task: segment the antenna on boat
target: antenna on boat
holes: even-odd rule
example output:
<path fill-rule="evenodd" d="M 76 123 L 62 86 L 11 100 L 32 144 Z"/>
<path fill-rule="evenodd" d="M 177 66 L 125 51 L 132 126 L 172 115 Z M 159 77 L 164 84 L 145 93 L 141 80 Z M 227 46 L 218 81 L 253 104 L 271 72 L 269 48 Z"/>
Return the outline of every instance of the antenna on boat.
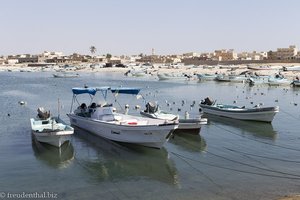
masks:
<path fill-rule="evenodd" d="M 60 117 L 60 101 L 58 97 L 58 120 Z"/>

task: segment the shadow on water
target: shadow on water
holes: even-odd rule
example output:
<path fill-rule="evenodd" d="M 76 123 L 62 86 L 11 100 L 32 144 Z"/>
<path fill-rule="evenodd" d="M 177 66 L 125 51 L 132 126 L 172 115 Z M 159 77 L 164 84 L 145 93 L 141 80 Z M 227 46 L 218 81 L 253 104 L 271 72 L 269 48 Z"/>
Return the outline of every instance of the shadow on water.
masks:
<path fill-rule="evenodd" d="M 34 152 L 36 159 L 41 161 L 51 167 L 56 168 L 66 168 L 71 163 L 74 158 L 74 149 L 72 145 L 69 141 L 64 143 L 60 148 L 55 147 L 51 145 L 44 143 L 40 143 L 40 142 L 36 140 L 34 136 L 32 136 L 32 148 Z"/>
<path fill-rule="evenodd" d="M 229 131 L 240 134 L 249 134 L 255 137 L 256 137 L 275 140 L 277 135 L 277 133 L 273 128 L 272 124 L 270 123 L 259 122 L 253 121 L 246 121 L 234 119 L 223 117 L 208 114 L 204 114 L 204 116 L 208 118 L 208 124 L 217 125 L 225 125 L 233 128 L 235 128 Z M 238 130 L 238 131 L 233 130 L 235 129 Z"/>
<path fill-rule="evenodd" d="M 82 140 L 82 142 L 85 146 L 83 151 L 87 151 L 80 153 L 88 154 L 81 158 L 77 157 L 77 161 L 95 177 L 99 181 L 110 180 L 117 181 L 115 180 L 134 179 L 141 179 L 148 178 L 152 179 L 173 185 L 177 185 L 177 174 L 175 166 L 169 158 L 168 152 L 163 148 L 159 150 L 135 145 L 125 144 L 127 145 L 117 143 L 104 139 L 84 130 L 76 127 L 74 131 L 76 137 Z"/>
<path fill-rule="evenodd" d="M 205 140 L 202 136 L 198 134 L 198 135 L 191 134 L 184 132 L 178 132 L 172 136 L 169 140 L 168 142 L 172 143 L 172 144 L 176 145 L 180 148 L 186 151 L 193 152 L 198 152 L 205 151 L 207 147 L 206 141 Z"/>

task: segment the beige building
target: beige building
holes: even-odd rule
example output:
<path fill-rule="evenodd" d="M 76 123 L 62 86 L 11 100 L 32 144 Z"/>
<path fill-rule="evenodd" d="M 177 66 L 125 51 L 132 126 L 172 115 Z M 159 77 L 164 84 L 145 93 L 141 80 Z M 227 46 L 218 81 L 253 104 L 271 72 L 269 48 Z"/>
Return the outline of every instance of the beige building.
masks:
<path fill-rule="evenodd" d="M 183 56 L 185 58 L 198 57 L 199 55 L 199 54 L 194 52 L 190 52 L 188 53 L 184 53 Z"/>
<path fill-rule="evenodd" d="M 297 54 L 297 47 L 294 45 L 292 45 L 287 48 L 277 48 L 277 50 L 276 55 L 277 59 L 286 60 L 295 59 L 295 58 Z"/>
<path fill-rule="evenodd" d="M 235 53 L 233 49 L 225 50 L 227 49 L 223 49 L 221 50 L 215 50 L 214 55 L 214 60 L 222 61 L 237 60 L 238 56 L 237 57 L 237 53 Z"/>

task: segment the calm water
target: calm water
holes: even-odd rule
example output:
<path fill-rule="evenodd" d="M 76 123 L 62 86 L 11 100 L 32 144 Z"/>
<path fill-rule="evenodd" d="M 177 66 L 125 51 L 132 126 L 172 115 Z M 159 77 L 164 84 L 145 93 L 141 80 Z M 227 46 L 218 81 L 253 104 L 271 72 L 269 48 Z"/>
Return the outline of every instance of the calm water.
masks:
<path fill-rule="evenodd" d="M 117 74 L 83 74 L 77 79 L 54 79 L 50 73 L 14 73 L 0 72 L 0 124 L 0 192 L 20 193 L 43 192 L 55 193 L 60 199 L 209 199 L 274 199 L 280 195 L 300 192 L 300 109 L 300 91 L 289 87 L 251 87 L 241 84 L 235 84 L 208 82 L 160 82 L 152 78 L 142 79 L 127 78 Z M 65 114 L 69 112 L 72 96 L 71 87 L 81 87 L 85 84 L 92 86 L 118 86 L 141 87 L 143 96 L 148 100 L 157 101 L 162 109 L 183 115 L 187 110 L 192 117 L 199 114 L 198 102 L 208 96 L 212 97 L 219 102 L 232 104 L 236 100 L 238 105 L 253 106 L 261 102 L 266 106 L 280 105 L 280 110 L 271 124 L 241 121 L 207 116 L 210 124 L 203 126 L 200 136 L 192 136 L 178 135 L 173 138 L 160 150 L 113 143 L 90 135 L 82 130 L 76 130 L 71 142 L 66 144 L 60 149 L 38 143 L 32 139 L 30 128 L 29 118 L 35 116 L 37 107 L 42 106 L 57 114 L 57 101 L 59 97 L 62 107 L 60 113 L 62 118 L 69 121 Z M 144 108 L 144 102 L 133 97 L 119 95 L 118 98 L 122 105 L 129 104 L 133 115 L 139 113 L 133 109 L 136 104 Z M 23 107 L 17 103 L 22 100 L 28 104 Z M 191 107 L 192 101 L 196 101 L 195 107 Z"/>

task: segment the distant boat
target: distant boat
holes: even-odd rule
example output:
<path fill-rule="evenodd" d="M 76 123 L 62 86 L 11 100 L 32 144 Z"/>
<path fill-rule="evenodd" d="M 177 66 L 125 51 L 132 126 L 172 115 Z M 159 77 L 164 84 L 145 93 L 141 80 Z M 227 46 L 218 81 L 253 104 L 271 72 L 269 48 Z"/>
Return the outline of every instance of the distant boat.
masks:
<path fill-rule="evenodd" d="M 267 84 L 268 82 L 269 76 L 252 76 L 248 78 L 247 81 L 248 82 L 250 86 L 261 84 Z"/>
<path fill-rule="evenodd" d="M 294 80 L 291 84 L 294 86 L 299 87 L 300 87 L 300 80 Z"/>
<path fill-rule="evenodd" d="M 69 136 L 73 134 L 74 133 L 74 129 L 61 120 L 59 117 L 52 117 L 50 116 L 50 112 L 46 112 L 43 108 L 38 108 L 38 115 L 36 118 L 32 118 L 30 119 L 32 132 L 36 139 L 40 142 L 47 143 L 54 146 L 59 147 L 65 142 L 69 140 Z"/>
<path fill-rule="evenodd" d="M 79 77 L 79 76 L 78 72 L 77 74 L 69 73 L 57 73 L 52 75 L 54 76 L 52 77 L 57 78 L 74 78 Z"/>
<path fill-rule="evenodd" d="M 281 66 L 276 66 L 266 65 L 262 65 L 260 66 L 248 66 L 248 69 L 257 70 L 278 70 L 284 68 Z"/>
<path fill-rule="evenodd" d="M 197 74 L 197 76 L 200 82 L 201 81 L 206 81 L 215 80 L 217 76 L 217 74 Z"/>
<path fill-rule="evenodd" d="M 238 75 L 226 75 L 221 74 L 217 75 L 217 76 L 215 80 L 222 82 L 230 82 L 241 83 L 245 82 L 248 78 L 249 77 Z"/>
<path fill-rule="evenodd" d="M 300 71 L 300 66 L 285 66 L 284 68 L 283 66 L 283 71 Z"/>
<path fill-rule="evenodd" d="M 265 122 L 272 122 L 273 118 L 274 118 L 275 114 L 279 112 L 279 108 L 278 106 L 272 107 L 260 107 L 248 108 L 222 104 L 217 104 L 208 98 L 206 98 L 200 105 L 204 113 L 220 116 L 225 117 L 242 120 L 260 121 Z"/>
<path fill-rule="evenodd" d="M 157 74 L 159 80 L 163 81 L 164 80 L 187 80 L 192 77 L 187 76 L 189 75 L 181 74 L 172 74 L 164 73 L 161 73 Z"/>
<path fill-rule="evenodd" d="M 291 81 L 285 78 L 281 77 L 271 77 L 268 79 L 268 83 L 270 86 L 274 86 L 287 85 L 291 84 Z"/>

